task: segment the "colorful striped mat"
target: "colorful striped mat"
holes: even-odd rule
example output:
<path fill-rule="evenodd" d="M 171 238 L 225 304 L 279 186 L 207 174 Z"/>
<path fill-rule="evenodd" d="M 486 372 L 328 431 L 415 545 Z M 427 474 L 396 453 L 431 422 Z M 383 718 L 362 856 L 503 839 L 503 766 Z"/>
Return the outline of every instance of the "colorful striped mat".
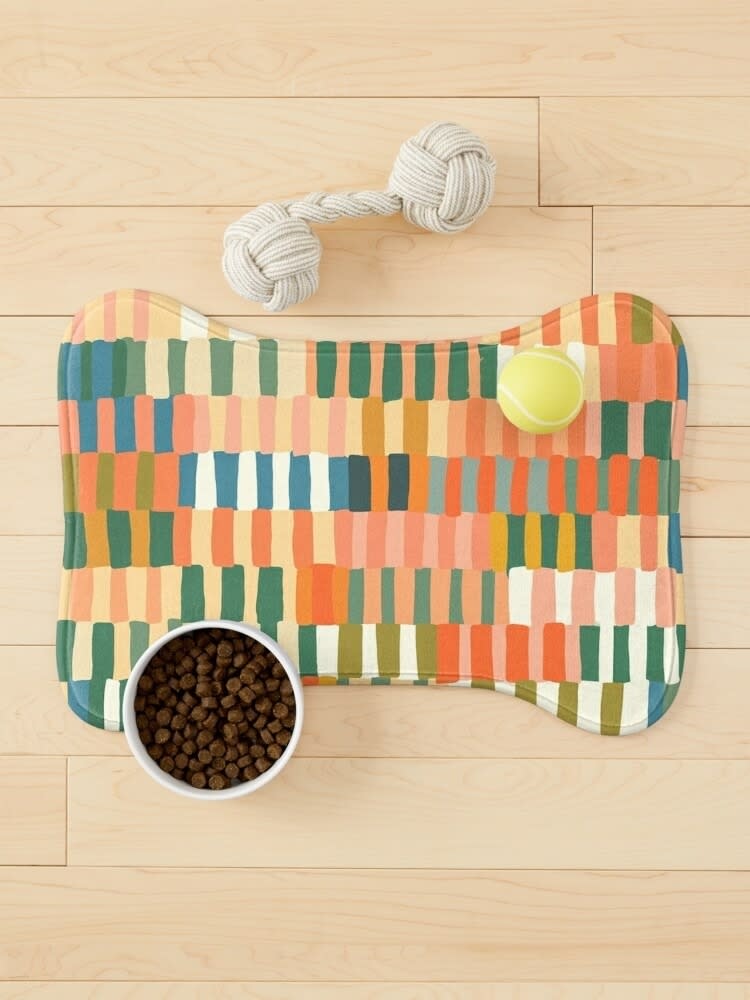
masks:
<path fill-rule="evenodd" d="M 588 297 L 503 333 L 449 342 L 296 342 L 260 338 L 227 328 L 161 295 L 119 290 L 88 304 L 71 322 L 59 355 L 59 408 L 64 483 L 65 543 L 57 648 L 59 673 L 73 711 L 97 727 L 120 729 L 122 688 L 132 665 L 150 642 L 178 623 L 207 617 L 251 621 L 276 638 L 297 664 L 306 683 L 437 684 L 486 687 L 528 700 L 584 729 L 613 735 L 643 729 L 661 716 L 679 689 L 685 645 L 679 517 L 679 463 L 686 409 L 687 365 L 680 337 L 672 321 L 647 300 L 621 293 Z M 520 433 L 504 419 L 495 399 L 498 370 L 516 350 L 538 343 L 561 344 L 585 372 L 586 404 L 567 430 L 543 437 Z"/>

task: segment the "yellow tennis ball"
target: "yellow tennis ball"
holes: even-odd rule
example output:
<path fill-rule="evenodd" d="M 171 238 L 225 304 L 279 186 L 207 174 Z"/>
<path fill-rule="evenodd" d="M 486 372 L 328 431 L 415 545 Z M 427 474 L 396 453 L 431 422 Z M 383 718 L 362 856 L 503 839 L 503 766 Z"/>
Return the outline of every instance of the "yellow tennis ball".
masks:
<path fill-rule="evenodd" d="M 514 355 L 501 370 L 498 380 L 498 401 L 507 419 L 522 431 L 538 434 L 551 433 L 564 428 L 574 420 L 582 407 L 584 398 L 582 372 L 564 351 L 554 348 L 539 345 Z"/>

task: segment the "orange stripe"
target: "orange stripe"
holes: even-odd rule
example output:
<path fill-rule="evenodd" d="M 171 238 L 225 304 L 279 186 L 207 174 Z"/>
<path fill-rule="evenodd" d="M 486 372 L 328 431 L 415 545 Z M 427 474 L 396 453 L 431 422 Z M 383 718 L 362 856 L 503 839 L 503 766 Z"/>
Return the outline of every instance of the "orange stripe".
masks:
<path fill-rule="evenodd" d="M 153 415 L 154 401 L 151 396 L 136 396 L 134 403 L 134 416 L 136 451 L 154 451 L 154 419 Z"/>
<path fill-rule="evenodd" d="M 477 481 L 477 513 L 490 513 L 494 510 L 495 498 L 495 462 L 493 456 L 489 455 L 480 457 L 479 461 Z"/>
<path fill-rule="evenodd" d="M 296 622 L 302 626 L 314 623 L 312 602 L 313 586 L 313 572 L 311 567 L 306 567 L 298 569 L 296 580 Z"/>
<path fill-rule="evenodd" d="M 597 512 L 592 515 L 592 554 L 593 570 L 600 572 L 613 572 L 617 567 L 617 519 L 607 512 Z"/>
<path fill-rule="evenodd" d="M 192 564 L 191 545 L 192 519 L 193 509 L 182 507 L 175 510 L 173 526 L 173 558 L 175 566 L 188 566 Z"/>
<path fill-rule="evenodd" d="M 597 460 L 591 456 L 583 456 L 577 462 L 576 512 L 582 514 L 592 514 L 596 511 L 597 499 Z"/>
<path fill-rule="evenodd" d="M 178 500 L 179 456 L 174 453 L 156 453 L 154 457 L 154 486 L 153 509 L 159 511 L 172 511 L 176 508 Z"/>
<path fill-rule="evenodd" d="M 506 626 L 506 677 L 508 681 L 513 682 L 527 680 L 529 676 L 529 627 L 521 625 L 514 624 Z"/>
<path fill-rule="evenodd" d="M 515 514 L 524 514 L 527 509 L 527 496 L 529 463 L 528 459 L 518 457 L 514 463 L 511 480 L 510 499 L 510 513 Z"/>
<path fill-rule="evenodd" d="M 471 653 L 471 671 L 473 679 L 492 680 L 494 674 L 492 640 L 492 626 L 484 624 L 472 626 L 470 631 Z"/>
<path fill-rule="evenodd" d="M 580 304 L 580 310 L 582 330 L 582 340 L 584 344 L 596 345 L 599 339 L 598 328 L 598 296 L 589 296 L 582 300 Z"/>
<path fill-rule="evenodd" d="M 251 533 L 251 546 L 253 563 L 258 567 L 271 565 L 271 511 L 266 509 L 252 510 Z"/>
<path fill-rule="evenodd" d="M 554 455 L 550 457 L 548 469 L 548 502 L 549 512 L 556 515 L 562 513 L 566 508 L 565 485 L 565 458 L 561 455 Z"/>
<path fill-rule="evenodd" d="M 97 447 L 99 452 L 114 453 L 115 449 L 114 420 L 114 399 L 110 398 L 100 398 L 97 402 Z"/>
<path fill-rule="evenodd" d="M 332 620 L 337 624 L 346 624 L 348 617 L 348 595 L 349 571 L 344 567 L 337 566 L 332 567 L 331 582 L 331 598 Z"/>
<path fill-rule="evenodd" d="M 420 512 L 406 512 L 404 527 L 404 562 L 406 566 L 417 568 L 423 566 L 424 560 L 424 515 Z"/>
<path fill-rule="evenodd" d="M 90 621 L 91 613 L 93 594 L 93 574 L 90 568 L 80 568 L 73 573 L 71 577 L 70 602 L 70 616 L 75 621 Z"/>
<path fill-rule="evenodd" d="M 136 479 L 138 454 L 134 453 L 119 453 L 114 455 L 114 471 L 113 504 L 115 510 L 131 510 L 135 508 Z"/>
<path fill-rule="evenodd" d="M 670 343 L 654 343 L 656 378 L 656 397 L 661 400 L 671 401 L 675 399 L 677 389 L 676 384 L 677 367 L 674 346 Z"/>
<path fill-rule="evenodd" d="M 121 569 L 113 569 L 110 576 L 110 615 L 111 621 L 116 623 L 129 621 L 127 598 L 127 569 L 119 568 Z"/>
<path fill-rule="evenodd" d="M 560 328 L 560 309 L 558 308 L 544 315 L 542 319 L 542 342 L 546 345 L 559 345 L 561 341 Z"/>
<path fill-rule="evenodd" d="M 437 678 L 439 683 L 449 683 L 457 681 L 459 677 L 459 626 L 455 624 L 446 624 L 437 626 Z"/>
<path fill-rule="evenodd" d="M 397 565 L 394 572 L 394 614 L 396 623 L 409 623 L 413 622 L 414 604 L 414 573 L 412 569 Z M 406 664 L 407 670 L 410 665 Z"/>
<path fill-rule="evenodd" d="M 352 512 L 345 510 L 339 510 L 332 515 L 334 519 L 334 536 L 335 556 L 338 566 L 353 567 L 353 548 L 352 544 L 353 528 L 353 517 Z M 299 534 L 299 553 L 305 560 L 295 564 L 302 565 L 312 562 L 312 548 L 310 544 L 309 555 L 305 547 L 306 543 L 305 532 L 312 541 L 312 512 L 299 511 L 295 513 L 306 513 L 310 516 L 298 522 L 295 519 L 295 529 Z"/>
<path fill-rule="evenodd" d="M 149 510 L 135 510 L 130 512 L 131 532 L 131 561 L 133 566 L 146 567 L 150 565 L 149 541 Z"/>
<path fill-rule="evenodd" d="M 487 401 L 480 398 L 470 398 L 467 403 L 465 454 L 472 457 L 482 456 L 485 452 L 485 431 L 487 408 Z M 474 354 L 479 352 L 471 352 Z"/>
<path fill-rule="evenodd" d="M 615 319 L 616 329 L 616 337 L 618 345 L 628 344 L 631 343 L 632 329 L 632 299 L 630 293 L 615 293 L 614 300 Z"/>
<path fill-rule="evenodd" d="M 172 430 L 174 451 L 178 454 L 185 454 L 193 452 L 194 397 L 187 395 L 176 395 L 173 400 L 173 419 Z"/>
<path fill-rule="evenodd" d="M 409 454 L 409 484 L 408 507 L 409 511 L 422 513 L 427 510 L 428 500 L 429 474 L 429 460 L 426 455 L 418 454 Z"/>
<path fill-rule="evenodd" d="M 235 564 L 233 531 L 234 523 L 234 511 L 226 508 L 218 508 L 213 511 L 212 522 L 212 535 L 211 539 L 212 549 L 212 563 L 217 566 L 231 566 Z"/>
<path fill-rule="evenodd" d="M 427 401 L 408 399 L 403 400 L 403 447 L 405 452 L 411 455 L 426 455 L 428 442 L 428 416 Z"/>
<path fill-rule="evenodd" d="M 543 627 L 543 679 L 551 681 L 561 682 L 566 679 L 565 670 L 565 624 L 557 622 L 546 622 Z"/>
<path fill-rule="evenodd" d="M 388 457 L 382 454 L 370 455 L 371 495 L 371 511 L 376 512 L 386 511 L 388 504 Z"/>
<path fill-rule="evenodd" d="M 614 455 L 609 459 L 608 478 L 608 487 L 609 509 L 612 514 L 623 515 L 627 514 L 628 500 L 628 492 L 630 465 L 630 459 L 625 455 Z"/>
<path fill-rule="evenodd" d="M 333 605 L 333 580 L 334 566 L 327 564 L 318 564 L 312 567 L 312 619 L 316 625 L 335 624 Z"/>
<path fill-rule="evenodd" d="M 292 548 L 294 565 L 301 568 L 310 566 L 313 561 L 313 525 L 312 512 L 307 510 L 294 510 L 293 515 Z M 336 549 L 338 559 L 338 543 Z"/>
<path fill-rule="evenodd" d="M 658 460 L 654 457 L 648 456 L 641 459 L 639 466 L 638 495 L 638 505 L 639 513 L 643 515 L 656 515 L 658 510 Z"/>

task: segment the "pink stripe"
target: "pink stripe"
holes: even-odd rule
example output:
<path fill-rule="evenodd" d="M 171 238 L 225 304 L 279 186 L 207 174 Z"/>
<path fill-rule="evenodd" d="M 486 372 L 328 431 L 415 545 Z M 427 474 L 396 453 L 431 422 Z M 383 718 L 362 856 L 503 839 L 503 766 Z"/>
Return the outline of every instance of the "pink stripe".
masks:
<path fill-rule="evenodd" d="M 447 383 L 448 385 L 448 369 L 449 351 L 446 346 L 436 345 L 434 351 L 435 365 L 434 400 L 448 400 Z"/>
<path fill-rule="evenodd" d="M 368 521 L 367 540 L 367 566 L 375 568 L 381 568 L 385 566 L 385 550 L 387 515 L 385 511 L 373 511 L 367 514 Z"/>
<path fill-rule="evenodd" d="M 129 620 L 127 599 L 127 569 L 112 569 L 110 576 L 110 615 L 111 621 L 115 623 L 124 622 Z"/>
<path fill-rule="evenodd" d="M 592 556 L 593 568 L 600 572 L 611 572 L 617 568 L 617 517 L 607 512 L 598 511 L 593 513 L 591 522 L 592 542 Z"/>
<path fill-rule="evenodd" d="M 147 567 L 145 571 L 146 573 L 146 621 L 153 624 L 160 622 L 162 617 L 161 610 L 161 573 L 159 568 L 151 567 Z"/>
<path fill-rule="evenodd" d="M 351 563 L 352 567 L 359 568 L 367 566 L 368 513 L 356 512 L 351 514 L 352 522 Z"/>
<path fill-rule="evenodd" d="M 581 678 L 580 646 L 578 630 L 568 625 L 565 630 L 565 672 L 566 680 L 575 682 L 579 682 Z"/>
<path fill-rule="evenodd" d="M 508 578 L 506 573 L 495 573 L 495 580 L 494 609 L 494 620 L 495 624 L 499 624 L 506 625 L 509 620 L 508 586 Z"/>
<path fill-rule="evenodd" d="M 643 443 L 644 421 L 644 404 L 640 402 L 630 402 L 628 406 L 628 443 L 627 445 L 629 457 L 639 459 L 644 457 Z"/>
<path fill-rule="evenodd" d="M 455 545 L 455 537 L 456 519 L 449 517 L 440 517 L 438 525 L 438 565 L 442 568 L 448 569 L 454 567 L 455 563 L 454 551 Z"/>
<path fill-rule="evenodd" d="M 440 565 L 439 560 L 439 546 L 438 531 L 441 518 L 431 515 L 425 514 L 423 522 L 423 565 L 427 567 L 436 567 Z"/>
<path fill-rule="evenodd" d="M 86 337 L 85 322 L 85 311 L 81 310 L 74 315 L 71 324 L 71 331 L 70 342 L 73 344 L 79 344 L 85 341 Z"/>
<path fill-rule="evenodd" d="M 585 454 L 591 456 L 598 458 L 601 456 L 601 403 L 597 401 L 591 401 L 584 404 L 585 438 Z"/>
<path fill-rule="evenodd" d="M 430 579 L 430 619 L 435 624 L 445 624 L 449 621 L 450 571 L 443 569 L 433 569 Z"/>
<path fill-rule="evenodd" d="M 211 447 L 210 438 L 210 427 L 209 402 L 207 396 L 193 396 L 194 406 L 193 435 L 193 450 L 200 453 L 209 451 Z"/>
<path fill-rule="evenodd" d="M 144 341 L 148 339 L 149 329 L 149 301 L 150 297 L 148 292 L 136 290 L 134 294 L 133 305 L 133 336 L 134 340 Z"/>
<path fill-rule="evenodd" d="M 355 514 L 347 510 L 339 510 L 334 513 L 334 541 L 337 565 L 353 569 L 353 527 Z"/>
<path fill-rule="evenodd" d="M 226 451 L 230 453 L 239 453 L 242 449 L 242 418 L 241 411 L 242 407 L 241 398 L 237 396 L 231 395 L 226 398 L 225 421 L 225 439 L 224 446 Z"/>
<path fill-rule="evenodd" d="M 467 409 L 464 401 L 453 401 L 448 404 L 447 431 L 447 457 L 463 457 L 466 453 L 466 421 Z"/>
<path fill-rule="evenodd" d="M 600 399 L 605 400 L 617 399 L 618 346 L 610 344 L 599 344 L 600 375 Z"/>
<path fill-rule="evenodd" d="M 577 625 L 594 623 L 594 585 L 595 575 L 592 570 L 573 570 L 573 580 L 571 600 L 572 609 L 572 622 Z"/>
<path fill-rule="evenodd" d="M 409 567 L 418 568 L 423 566 L 423 555 L 425 515 L 420 512 L 406 512 L 404 531 L 405 535 L 404 556 L 405 565 Z"/>
<path fill-rule="evenodd" d="M 414 342 L 402 342 L 402 393 L 404 398 L 413 398 L 415 391 L 415 367 Z"/>
<path fill-rule="evenodd" d="M 392 511 L 385 514 L 386 519 L 384 528 L 385 540 L 385 566 L 402 567 L 404 560 L 404 511 Z"/>
<path fill-rule="evenodd" d="M 400 566 L 396 566 L 394 574 L 394 612 L 395 622 L 401 624 L 408 624 L 413 621 L 414 613 L 414 574 L 413 570 Z M 414 664 L 402 663 L 401 670 L 405 671 L 413 669 Z"/>
<path fill-rule="evenodd" d="M 475 569 L 490 570 L 489 515 L 485 514 L 472 514 L 471 564 Z"/>
<path fill-rule="evenodd" d="M 635 570 L 631 568 L 618 568 L 615 572 L 615 625 L 630 625 L 635 623 Z"/>
<path fill-rule="evenodd" d="M 464 513 L 455 518 L 454 551 L 454 568 L 472 568 L 472 537 L 473 519 L 475 515 Z"/>
<path fill-rule="evenodd" d="M 100 452 L 110 453 L 114 453 L 115 449 L 114 420 L 114 399 L 104 397 L 97 400 L 97 447 Z"/>
<path fill-rule="evenodd" d="M 505 680 L 506 674 L 506 652 L 505 629 L 504 625 L 495 624 L 492 628 L 493 675 L 496 682 Z"/>
<path fill-rule="evenodd" d="M 658 565 L 658 518 L 654 515 L 641 515 L 640 520 L 640 543 L 641 549 L 640 568 L 647 571 L 656 570 Z"/>
<path fill-rule="evenodd" d="M 380 570 L 366 569 L 364 573 L 364 623 L 378 623 L 381 619 L 381 575 Z"/>
<path fill-rule="evenodd" d="M 350 355 L 349 344 L 343 342 L 337 344 L 337 360 L 334 387 L 334 395 L 347 397 L 349 390 L 349 365 Z"/>
<path fill-rule="evenodd" d="M 672 454 L 674 459 L 680 459 L 683 453 L 686 418 L 686 407 L 687 405 L 685 400 L 678 400 L 674 402 L 673 415 L 672 442 Z"/>
<path fill-rule="evenodd" d="M 471 663 L 471 628 L 467 625 L 460 625 L 458 629 L 459 633 L 459 651 L 458 674 L 460 680 L 472 680 Z"/>
<path fill-rule="evenodd" d="M 260 396 L 258 399 L 258 416 L 259 438 L 260 450 L 266 454 L 274 452 L 275 437 L 276 396 Z"/>
<path fill-rule="evenodd" d="M 541 627 L 533 627 L 529 629 L 529 680 L 543 680 L 543 631 Z"/>
<path fill-rule="evenodd" d="M 482 578 L 481 571 L 465 569 L 461 576 L 462 617 L 465 622 L 480 622 L 481 618 Z"/>
<path fill-rule="evenodd" d="M 655 348 L 653 343 L 642 344 L 642 361 L 641 378 L 640 397 L 643 402 L 654 400 L 656 397 L 656 372 L 655 367 L 656 359 Z"/>
<path fill-rule="evenodd" d="M 110 292 L 103 295 L 103 338 L 105 341 L 112 342 L 116 339 L 116 293 Z"/>
<path fill-rule="evenodd" d="M 154 401 L 151 396 L 136 396 L 134 403 L 134 412 L 136 449 L 142 452 L 154 452 L 154 421 L 153 417 Z"/>
<path fill-rule="evenodd" d="M 91 621 L 91 608 L 93 593 L 93 571 L 88 568 L 78 568 L 72 575 L 69 601 L 71 618 L 75 621 Z"/>
<path fill-rule="evenodd" d="M 554 621 L 556 610 L 555 579 L 555 570 L 548 568 L 538 568 L 533 571 L 532 582 L 531 619 L 539 630 L 544 623 Z"/>
<path fill-rule="evenodd" d="M 310 453 L 310 429 L 309 425 L 310 403 L 309 396 L 303 395 L 294 398 L 292 405 L 292 450 L 297 455 L 304 455 Z"/>
<path fill-rule="evenodd" d="M 346 439 L 348 398 L 344 396 L 329 399 L 329 427 L 328 450 L 330 456 L 342 456 L 346 454 Z"/>

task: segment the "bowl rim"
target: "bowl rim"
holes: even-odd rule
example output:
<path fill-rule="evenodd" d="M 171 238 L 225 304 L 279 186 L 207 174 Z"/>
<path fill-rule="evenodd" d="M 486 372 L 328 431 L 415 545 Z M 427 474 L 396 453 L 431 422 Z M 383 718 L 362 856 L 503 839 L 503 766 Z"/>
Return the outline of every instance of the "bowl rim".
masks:
<path fill-rule="evenodd" d="M 135 663 L 125 685 L 122 710 L 123 728 L 130 751 L 149 776 L 163 787 L 185 797 L 207 801 L 218 801 L 238 798 L 255 792 L 275 778 L 284 768 L 294 753 L 300 737 L 304 714 L 304 698 L 302 682 L 296 666 L 275 640 L 253 625 L 221 619 L 204 619 L 186 623 L 169 630 L 148 646 Z M 281 663 L 292 685 L 296 703 L 296 718 L 290 741 L 281 757 L 266 771 L 256 778 L 222 790 L 198 789 L 184 781 L 173 778 L 161 769 L 148 754 L 137 729 L 134 702 L 140 677 L 151 660 L 162 647 L 176 637 L 205 628 L 222 628 L 249 636 L 264 645 Z"/>

